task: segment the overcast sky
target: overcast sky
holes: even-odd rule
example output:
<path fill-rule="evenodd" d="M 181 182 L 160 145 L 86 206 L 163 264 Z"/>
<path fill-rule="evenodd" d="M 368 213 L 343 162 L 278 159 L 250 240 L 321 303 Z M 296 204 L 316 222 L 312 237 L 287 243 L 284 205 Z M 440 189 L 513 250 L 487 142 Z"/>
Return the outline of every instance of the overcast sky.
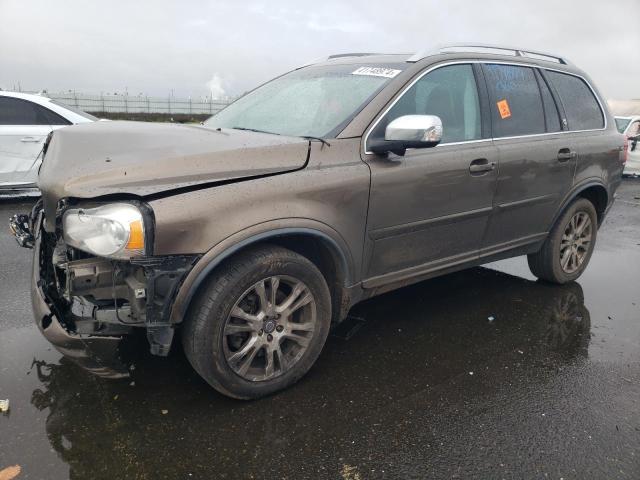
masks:
<path fill-rule="evenodd" d="M 126 87 L 130 94 L 166 95 L 173 89 L 175 96 L 236 95 L 278 74 L 313 59 L 333 53 L 354 51 L 411 52 L 439 44 L 466 41 L 512 45 L 562 54 L 589 73 L 607 98 L 640 98 L 640 0 L 612 0 L 605 2 L 578 0 L 390 0 L 310 1 L 302 0 L 154 1 L 26 0 L 0 0 L 0 87 L 8 90 L 19 83 L 23 90 L 65 91 L 70 89 L 90 93 L 124 91 Z"/>

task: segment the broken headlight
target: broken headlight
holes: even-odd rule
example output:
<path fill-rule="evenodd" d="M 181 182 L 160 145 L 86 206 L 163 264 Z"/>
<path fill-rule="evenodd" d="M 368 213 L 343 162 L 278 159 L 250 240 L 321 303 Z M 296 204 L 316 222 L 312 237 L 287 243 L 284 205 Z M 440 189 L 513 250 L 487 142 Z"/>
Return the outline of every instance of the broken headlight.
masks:
<path fill-rule="evenodd" d="M 123 259 L 146 255 L 145 232 L 151 226 L 145 225 L 144 213 L 135 205 L 127 203 L 115 203 L 93 208 L 71 208 L 65 211 L 62 222 L 64 239 L 68 245 L 98 256 Z"/>

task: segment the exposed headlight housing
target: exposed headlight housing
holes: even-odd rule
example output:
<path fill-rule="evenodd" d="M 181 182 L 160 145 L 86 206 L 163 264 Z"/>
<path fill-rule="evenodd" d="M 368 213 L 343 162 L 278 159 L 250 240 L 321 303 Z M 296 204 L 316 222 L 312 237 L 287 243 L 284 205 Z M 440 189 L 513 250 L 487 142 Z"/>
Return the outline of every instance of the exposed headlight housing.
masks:
<path fill-rule="evenodd" d="M 97 256 L 122 259 L 147 255 L 146 234 L 151 225 L 145 225 L 145 215 L 136 205 L 128 203 L 114 203 L 92 208 L 70 208 L 64 212 L 62 222 L 64 240 L 68 245 Z"/>

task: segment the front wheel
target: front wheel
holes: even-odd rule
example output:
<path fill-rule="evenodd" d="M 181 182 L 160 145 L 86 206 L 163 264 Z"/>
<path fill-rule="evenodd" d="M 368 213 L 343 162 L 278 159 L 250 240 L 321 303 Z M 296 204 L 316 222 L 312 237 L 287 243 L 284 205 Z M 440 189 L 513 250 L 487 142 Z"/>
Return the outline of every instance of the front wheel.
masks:
<path fill-rule="evenodd" d="M 258 398 L 285 388 L 300 379 L 315 362 L 324 344 L 329 330 L 331 315 L 331 301 L 326 281 L 316 266 L 306 258 L 291 251 L 277 246 L 266 246 L 252 249 L 239 255 L 221 267 L 212 277 L 201 293 L 184 326 L 183 343 L 186 355 L 193 367 L 206 381 L 223 394 L 240 399 Z"/>
<path fill-rule="evenodd" d="M 549 234 L 542 247 L 538 252 L 528 255 L 528 262 L 531 272 L 540 279 L 554 283 L 563 284 L 577 279 L 587 267 L 595 246 L 598 222 L 596 211 L 592 203 L 584 198 L 579 198 L 572 202 L 559 218 Z"/>

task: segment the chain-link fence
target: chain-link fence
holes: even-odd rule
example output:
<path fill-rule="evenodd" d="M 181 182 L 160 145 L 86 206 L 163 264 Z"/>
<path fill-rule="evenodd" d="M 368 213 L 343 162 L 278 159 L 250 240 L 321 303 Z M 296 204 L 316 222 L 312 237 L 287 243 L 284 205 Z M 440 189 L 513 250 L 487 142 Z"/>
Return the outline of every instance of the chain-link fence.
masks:
<path fill-rule="evenodd" d="M 229 98 L 213 98 L 209 97 L 197 99 L 187 98 L 178 98 L 171 95 L 166 97 L 134 96 L 123 94 L 109 94 L 91 95 L 74 92 L 60 93 L 47 92 L 43 95 L 60 102 L 80 109 L 87 112 L 148 113 L 177 114 L 195 115 L 200 114 L 212 115 L 228 105 L 233 99 Z"/>

